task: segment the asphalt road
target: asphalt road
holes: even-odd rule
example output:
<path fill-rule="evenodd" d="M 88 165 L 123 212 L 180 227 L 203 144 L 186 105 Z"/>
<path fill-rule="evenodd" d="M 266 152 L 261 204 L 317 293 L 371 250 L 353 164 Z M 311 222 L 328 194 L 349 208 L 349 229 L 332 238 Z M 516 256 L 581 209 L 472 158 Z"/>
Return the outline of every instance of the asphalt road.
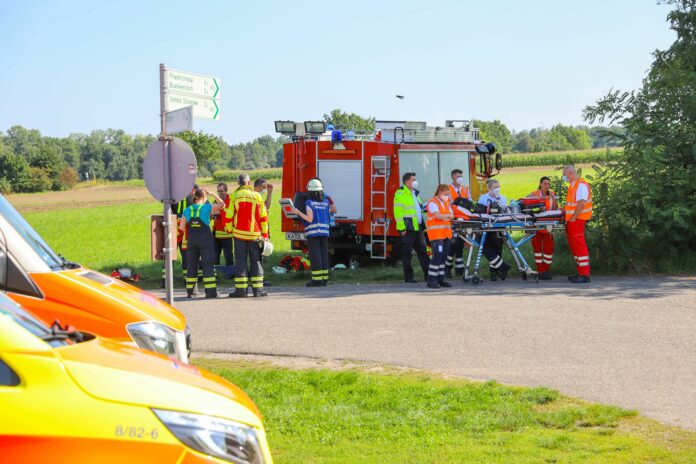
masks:
<path fill-rule="evenodd" d="M 185 313 L 193 330 L 194 351 L 281 355 L 369 361 L 431 370 L 435 372 L 520 385 L 553 387 L 568 395 L 639 410 L 643 415 L 696 431 L 696 277 L 596 278 L 589 286 L 575 286 L 560 280 L 536 284 L 519 281 L 487 282 L 477 287 L 461 283 L 446 291 L 428 290 L 422 285 L 337 285 L 318 289 L 292 288 L 269 288 L 269 297 L 238 300 L 223 298 L 213 300 L 176 298 L 175 306 Z"/>

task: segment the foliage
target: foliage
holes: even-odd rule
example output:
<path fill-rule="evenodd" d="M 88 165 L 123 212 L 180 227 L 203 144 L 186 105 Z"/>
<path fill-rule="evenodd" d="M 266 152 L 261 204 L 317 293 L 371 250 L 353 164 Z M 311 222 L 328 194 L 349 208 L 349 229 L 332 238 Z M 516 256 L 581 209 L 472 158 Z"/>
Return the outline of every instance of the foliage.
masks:
<path fill-rule="evenodd" d="M 64 189 L 73 189 L 77 184 L 79 180 L 77 172 L 73 168 L 69 167 L 65 167 L 61 172 L 59 178 L 61 187 Z"/>
<path fill-rule="evenodd" d="M 613 161 L 621 158 L 622 154 L 622 149 L 611 149 L 607 148 L 603 149 L 580 151 L 573 151 L 519 154 L 509 154 L 503 156 L 503 164 L 504 168 L 535 166 L 557 166 L 571 164 L 581 164 L 594 163 L 602 161 Z"/>
<path fill-rule="evenodd" d="M 550 129 L 536 128 L 528 131 L 526 130 L 513 134 L 513 150 L 519 152 L 542 152 L 547 151 L 570 150 L 574 149 L 579 150 L 589 149 L 593 147 L 593 141 L 589 134 L 588 128 L 582 126 L 578 127 L 565 126 L 561 124 L 557 124 Z"/>
<path fill-rule="evenodd" d="M 675 7 L 668 16 L 671 27 L 677 34 L 677 39 L 668 50 L 654 52 L 654 61 L 640 89 L 633 92 L 612 90 L 595 104 L 585 108 L 584 115 L 587 120 L 620 125 L 626 131 L 622 143 L 624 154 L 620 159 L 601 166 L 592 183 L 597 220 L 593 224 L 594 246 L 599 248 L 604 258 L 620 269 L 629 268 L 639 270 L 653 269 L 655 261 L 696 255 L 696 132 L 696 2 L 692 0 L 670 1 Z M 611 244 L 611 249 L 601 247 L 603 243 Z"/>
<path fill-rule="evenodd" d="M 252 180 L 259 178 L 272 179 L 280 179 L 282 176 L 282 171 L 281 167 L 276 169 L 268 169 L 251 171 L 233 170 L 218 170 L 213 173 L 213 180 L 217 182 L 237 182 L 239 175 L 245 173 L 249 174 Z"/>
<path fill-rule="evenodd" d="M 344 112 L 339 109 L 335 109 L 329 113 L 331 114 L 324 114 L 323 119 L 327 124 L 332 124 L 336 129 L 347 130 L 352 130 L 361 133 L 369 133 L 375 130 L 375 118 L 365 118 L 353 113 L 348 113 Z"/>
<path fill-rule="evenodd" d="M 499 152 L 504 153 L 509 153 L 512 149 L 512 139 L 511 132 L 504 123 L 498 120 L 488 121 L 474 120 L 473 122 L 475 127 L 479 128 L 479 137 L 486 142 L 491 142 L 495 143 Z"/>

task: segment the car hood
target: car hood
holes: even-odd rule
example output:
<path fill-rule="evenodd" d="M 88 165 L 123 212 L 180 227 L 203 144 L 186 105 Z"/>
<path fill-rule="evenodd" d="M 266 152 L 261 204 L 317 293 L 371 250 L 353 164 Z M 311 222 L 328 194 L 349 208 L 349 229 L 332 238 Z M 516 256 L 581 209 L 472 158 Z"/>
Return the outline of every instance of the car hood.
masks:
<path fill-rule="evenodd" d="M 175 410 L 227 418 L 261 428 L 261 417 L 258 409 L 251 399 L 240 388 L 218 376 L 192 365 L 185 364 L 158 354 L 132 347 L 112 340 L 98 338 L 91 341 L 55 349 L 56 353 L 64 364 L 68 373 L 85 392 L 100 399 L 163 409 Z"/>
<path fill-rule="evenodd" d="M 154 320 L 165 324 L 178 331 L 184 331 L 186 324 L 185 317 L 179 311 L 153 295 L 134 286 L 92 270 L 84 268 L 79 269 L 35 274 L 31 275 L 48 299 L 74 306 L 91 314 L 95 320 L 107 319 L 118 324 L 123 327 L 129 323 L 147 320 Z"/>

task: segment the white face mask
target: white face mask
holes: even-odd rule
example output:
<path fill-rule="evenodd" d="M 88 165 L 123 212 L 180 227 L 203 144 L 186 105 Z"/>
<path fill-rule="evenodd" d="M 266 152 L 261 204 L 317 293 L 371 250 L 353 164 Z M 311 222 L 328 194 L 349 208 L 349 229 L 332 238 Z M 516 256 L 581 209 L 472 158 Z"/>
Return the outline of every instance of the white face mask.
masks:
<path fill-rule="evenodd" d="M 416 189 L 418 186 L 418 181 L 416 180 L 415 179 L 412 183 L 412 188 Z"/>
<path fill-rule="evenodd" d="M 265 189 L 260 192 L 261 195 L 265 195 L 267 192 L 267 190 Z"/>
<path fill-rule="evenodd" d="M 465 185 L 464 184 L 464 180 L 463 176 L 461 177 L 460 177 L 456 179 L 456 183 L 461 186 Z"/>
<path fill-rule="evenodd" d="M 501 188 L 499 187 L 497 187 L 492 190 L 492 191 L 494 195 L 499 196 L 500 194 Z"/>
<path fill-rule="evenodd" d="M 562 181 L 565 182 L 569 182 L 569 181 L 566 175 L 563 175 L 562 177 Z"/>

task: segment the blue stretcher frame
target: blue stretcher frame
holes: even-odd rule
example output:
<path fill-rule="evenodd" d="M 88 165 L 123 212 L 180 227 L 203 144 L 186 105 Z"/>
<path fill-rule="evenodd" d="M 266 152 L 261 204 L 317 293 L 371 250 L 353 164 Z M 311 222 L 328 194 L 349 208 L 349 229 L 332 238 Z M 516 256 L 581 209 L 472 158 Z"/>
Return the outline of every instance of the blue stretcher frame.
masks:
<path fill-rule="evenodd" d="M 565 230 L 562 221 L 523 221 L 501 222 L 491 220 L 481 222 L 471 227 L 462 226 L 464 233 L 458 232 L 459 237 L 470 245 L 463 280 L 471 281 L 475 286 L 483 281 L 478 273 L 480 268 L 482 254 L 488 233 L 503 233 L 505 243 L 513 256 L 517 269 L 521 274 L 523 281 L 531 277 L 538 283 L 538 272 L 530 267 L 523 255 L 520 248 L 529 242 L 541 229 L 549 232 Z M 519 231 L 528 232 L 520 240 L 516 241 L 510 231 Z M 474 248 L 478 248 L 472 274 L 471 271 L 471 264 Z"/>

